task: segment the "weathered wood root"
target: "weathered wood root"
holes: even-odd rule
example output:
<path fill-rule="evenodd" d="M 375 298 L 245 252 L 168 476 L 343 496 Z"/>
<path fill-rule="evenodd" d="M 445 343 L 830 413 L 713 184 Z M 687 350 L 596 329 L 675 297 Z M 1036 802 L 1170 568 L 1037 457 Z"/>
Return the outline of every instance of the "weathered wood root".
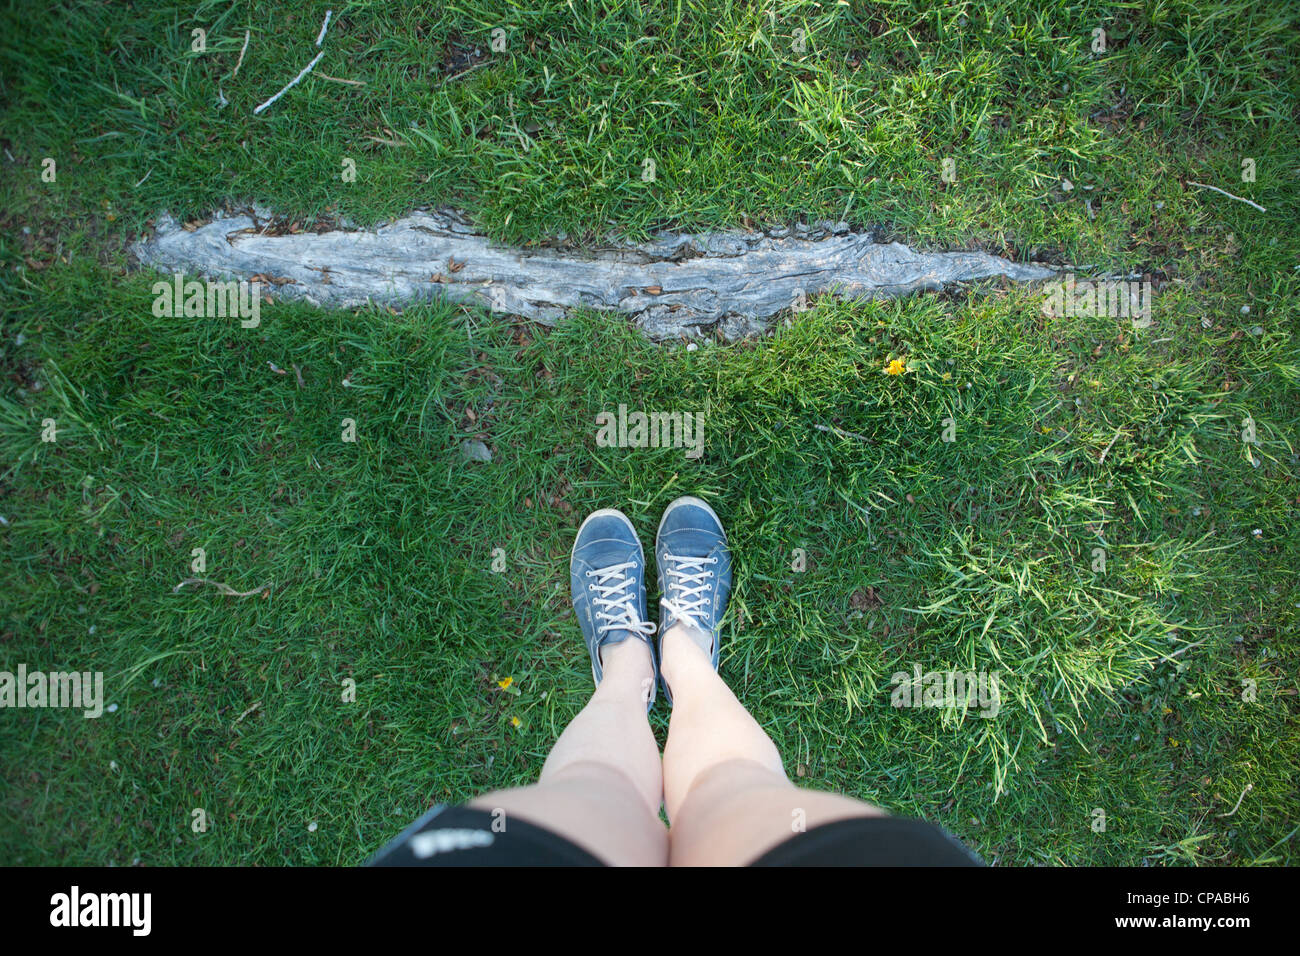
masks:
<path fill-rule="evenodd" d="M 828 293 L 859 299 L 936 290 L 953 283 L 1003 276 L 1017 282 L 1053 277 L 1055 270 L 1036 264 L 1020 264 L 983 252 L 917 252 L 898 242 L 880 243 L 841 224 L 760 233 L 664 234 L 644 244 L 613 244 L 587 250 L 546 247 L 523 249 L 493 244 L 454 211 L 418 212 L 372 230 L 262 235 L 263 224 L 249 214 L 219 218 L 190 231 L 168 216 L 160 217 L 154 233 L 132 249 L 141 261 L 162 271 L 245 279 L 258 275 L 275 277 L 272 293 L 335 307 L 357 307 L 370 301 L 397 306 L 442 295 L 552 325 L 574 306 L 616 311 L 630 316 L 654 340 L 694 334 L 717 324 L 728 339 L 761 331 L 772 316 L 812 296 Z"/>

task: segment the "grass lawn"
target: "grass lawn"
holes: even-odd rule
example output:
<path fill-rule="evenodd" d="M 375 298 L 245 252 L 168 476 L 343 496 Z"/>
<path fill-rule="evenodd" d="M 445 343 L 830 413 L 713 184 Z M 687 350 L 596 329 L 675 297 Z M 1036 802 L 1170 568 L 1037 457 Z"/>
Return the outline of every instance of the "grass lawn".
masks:
<path fill-rule="evenodd" d="M 108 712 L 0 709 L 0 854 L 15 864 L 356 864 L 428 806 L 534 780 L 551 742 L 590 694 L 590 666 L 568 603 L 567 553 L 584 514 L 621 506 L 650 540 L 662 507 L 681 493 L 706 497 L 726 521 L 738 567 L 720 671 L 780 747 L 792 778 L 940 822 L 997 864 L 1294 864 L 1300 827 L 1300 586 L 1300 228 L 1300 11 L 1239 2 L 698 2 L 335 4 L 317 71 L 260 115 L 252 112 L 312 59 L 326 3 L 0 3 L 0 669 L 103 671 Z M 374 223 L 419 207 L 455 204 L 503 242 L 765 226 L 830 217 L 926 248 L 971 248 L 1153 282 L 1152 326 L 1100 315 L 1046 316 L 1041 288 L 990 285 L 873 304 L 820 300 L 753 341 L 650 344 L 618 316 L 579 313 L 553 330 L 450 304 L 334 312 L 283 303 L 263 306 L 261 325 L 154 317 L 151 273 L 136 272 L 125 249 L 162 209 L 185 220 L 256 201 L 299 229 Z M 706 412 L 706 451 L 596 447 L 596 415 L 618 409 Z M 914 669 L 998 672 L 1000 712 L 892 708 L 891 676 Z M 485 442 L 491 462 L 465 460 L 464 440 Z"/>

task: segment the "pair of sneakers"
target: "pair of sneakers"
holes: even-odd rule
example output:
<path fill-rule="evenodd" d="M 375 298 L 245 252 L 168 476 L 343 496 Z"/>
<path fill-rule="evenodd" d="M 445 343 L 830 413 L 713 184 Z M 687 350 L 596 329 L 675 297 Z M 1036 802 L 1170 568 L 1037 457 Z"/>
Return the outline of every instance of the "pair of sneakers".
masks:
<path fill-rule="evenodd" d="M 648 644 L 658 677 L 646 690 L 647 711 L 653 705 L 657 683 L 661 683 L 662 635 L 679 622 L 695 632 L 697 640 L 711 642 L 709 651 L 713 668 L 718 668 L 720 627 L 732 583 L 731 558 L 721 521 L 710 506 L 697 497 L 682 496 L 667 505 L 656 534 L 655 551 L 661 600 L 658 626 L 647 619 L 644 552 L 632 522 L 617 509 L 601 509 L 590 514 L 580 526 L 571 554 L 571 594 L 578 622 L 592 660 L 593 678 L 598 686 L 603 674 L 600 649 L 634 638 Z M 671 706 L 671 692 L 664 682 L 663 693 Z M 659 653 L 652 635 L 660 633 Z"/>

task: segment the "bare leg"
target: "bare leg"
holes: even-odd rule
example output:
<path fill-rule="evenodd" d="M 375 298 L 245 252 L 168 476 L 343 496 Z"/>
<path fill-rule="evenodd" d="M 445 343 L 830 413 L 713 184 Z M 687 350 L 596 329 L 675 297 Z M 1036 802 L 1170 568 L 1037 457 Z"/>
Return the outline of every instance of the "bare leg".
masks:
<path fill-rule="evenodd" d="M 669 865 L 743 865 L 800 831 L 845 818 L 886 815 L 877 807 L 848 797 L 795 787 L 787 778 L 776 746 L 715 672 L 706 653 L 683 625 L 675 625 L 662 637 L 663 673 L 673 695 L 674 705 L 663 763 L 666 812 L 671 820 Z"/>
<path fill-rule="evenodd" d="M 536 785 L 490 793 L 470 801 L 469 806 L 484 810 L 504 809 L 507 829 L 512 815 L 560 834 L 606 862 L 616 865 L 664 866 L 667 861 L 667 833 L 657 814 L 662 798 L 662 769 L 658 748 L 646 716 L 646 681 L 655 678 L 649 648 L 643 641 L 629 640 L 602 648 L 603 678 L 587 705 L 564 730 L 549 755 Z"/>

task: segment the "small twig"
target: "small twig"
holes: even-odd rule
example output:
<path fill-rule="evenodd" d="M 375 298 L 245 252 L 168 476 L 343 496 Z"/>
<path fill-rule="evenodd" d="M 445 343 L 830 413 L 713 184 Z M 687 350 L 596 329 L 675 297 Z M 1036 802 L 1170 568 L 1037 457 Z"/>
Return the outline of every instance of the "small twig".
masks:
<path fill-rule="evenodd" d="M 301 369 L 295 362 L 292 366 L 296 377 L 298 388 L 306 387 Z"/>
<path fill-rule="evenodd" d="M 324 20 L 317 38 L 315 42 L 316 47 L 320 47 L 325 36 L 332 14 L 332 10 L 327 10 L 325 16 Z"/>
<path fill-rule="evenodd" d="M 174 588 L 172 593 L 179 593 L 186 585 L 195 584 L 209 585 L 215 587 L 224 595 L 243 598 L 267 591 L 271 587 L 270 583 L 251 590 L 242 592 L 236 591 L 224 583 L 202 578 L 185 578 Z"/>
<path fill-rule="evenodd" d="M 814 424 L 814 427 L 820 431 L 832 433 L 843 438 L 852 438 L 866 443 L 871 444 L 871 440 L 859 434 L 842 430 L 834 427 L 820 424 Z"/>
<path fill-rule="evenodd" d="M 491 59 L 486 59 L 469 67 L 469 68 L 442 80 L 443 85 L 464 76 L 469 74 L 491 62 Z"/>
<path fill-rule="evenodd" d="M 357 86 L 362 86 L 366 85 L 365 81 L 354 80 L 350 79 L 338 78 L 322 73 L 315 74 L 320 78 L 328 81 Z"/>
<path fill-rule="evenodd" d="M 1190 650 L 1205 644 L 1206 640 L 1201 641 L 1186 645 L 1172 652 L 1168 655 L 1171 659 L 1181 655 Z"/>
<path fill-rule="evenodd" d="M 1229 812 L 1225 814 L 1219 814 L 1217 818 L 1225 818 L 1232 817 L 1236 813 L 1244 799 L 1245 795 L 1253 790 L 1253 783 L 1248 783 L 1242 793 L 1233 809 Z"/>
<path fill-rule="evenodd" d="M 238 58 L 237 63 L 229 78 L 233 79 L 239 71 L 251 37 L 251 31 L 246 30 L 245 39 Z"/>
<path fill-rule="evenodd" d="M 152 172 L 152 166 L 151 168 L 145 175 L 145 176 L 136 183 L 135 183 L 133 188 L 137 188 L 143 184 L 148 179 Z"/>
<path fill-rule="evenodd" d="M 256 107 L 253 112 L 256 116 L 273 104 L 289 90 L 295 86 L 314 68 L 316 64 L 324 55 L 324 51 L 322 51 L 288 84 L 268 100 Z"/>
<path fill-rule="evenodd" d="M 1172 660 L 1172 659 L 1181 655 L 1194 648 L 1199 647 L 1206 643 L 1208 639 L 1185 645 L 1165 656 L 1165 658 Z M 1118 692 L 1122 693 L 1137 684 L 1141 679 L 1140 677 L 1130 681 L 1119 688 Z"/>
<path fill-rule="evenodd" d="M 1211 190 L 1219 193 L 1232 199 L 1245 203 L 1262 212 L 1267 212 L 1266 208 L 1250 200 L 1230 193 L 1213 185 L 1203 184 L 1196 182 L 1188 181 L 1188 185 Z"/>
<path fill-rule="evenodd" d="M 1119 437 L 1123 430 L 1123 426 L 1120 426 L 1102 453 L 1098 460 L 1099 464 L 1104 462 L 1109 452 Z"/>
<path fill-rule="evenodd" d="M 232 725 L 232 727 L 239 724 L 246 717 L 255 710 L 259 708 L 262 702 L 258 700 L 248 708 L 236 719 Z"/>

